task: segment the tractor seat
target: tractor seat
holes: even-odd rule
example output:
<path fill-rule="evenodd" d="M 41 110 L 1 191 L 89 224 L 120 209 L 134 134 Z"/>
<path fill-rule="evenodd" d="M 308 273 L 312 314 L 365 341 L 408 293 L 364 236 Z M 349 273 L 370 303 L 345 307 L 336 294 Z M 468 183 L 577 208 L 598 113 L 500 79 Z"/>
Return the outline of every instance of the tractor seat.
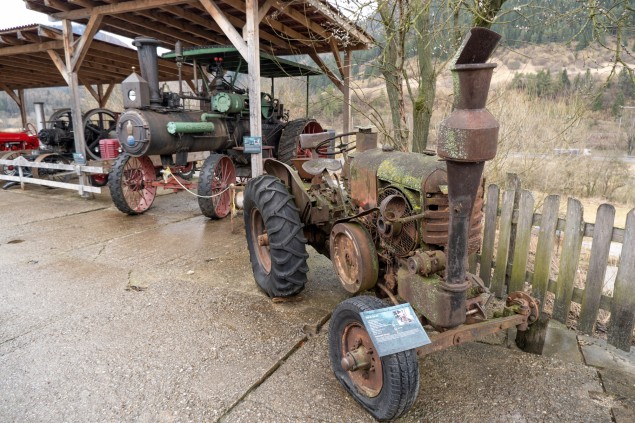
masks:
<path fill-rule="evenodd" d="M 334 172 L 339 170 L 342 168 L 342 164 L 339 160 L 335 159 L 325 158 L 315 158 L 302 163 L 302 169 L 307 173 L 314 176 L 321 174 L 325 170 Z"/>

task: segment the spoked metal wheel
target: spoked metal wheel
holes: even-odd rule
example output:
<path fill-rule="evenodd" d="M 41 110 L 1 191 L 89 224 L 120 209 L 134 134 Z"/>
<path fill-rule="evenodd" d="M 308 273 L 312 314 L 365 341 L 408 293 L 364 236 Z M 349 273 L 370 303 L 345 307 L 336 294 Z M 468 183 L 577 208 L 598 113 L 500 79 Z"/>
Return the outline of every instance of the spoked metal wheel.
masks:
<path fill-rule="evenodd" d="M 36 178 L 60 182 L 67 182 L 71 180 L 71 175 L 68 170 L 40 168 L 32 167 L 32 174 L 35 179 Z M 70 160 L 62 155 L 51 153 L 37 156 L 37 158 L 33 161 L 36 163 L 69 164 L 70 164 Z"/>
<path fill-rule="evenodd" d="M 116 120 L 115 113 L 107 109 L 91 109 L 83 116 L 83 125 L 87 151 L 88 156 L 96 160 L 101 158 L 101 154 L 100 150 L 99 141 L 109 137 L 111 132 L 115 130 L 116 124 Z"/>
<path fill-rule="evenodd" d="M 231 193 L 229 189 L 230 185 L 236 183 L 236 170 L 232 161 L 228 156 L 216 154 L 211 154 L 205 161 L 201 169 L 198 187 L 198 197 L 199 206 L 203 214 L 207 217 L 215 219 L 220 219 L 226 217 L 231 211 Z"/>
<path fill-rule="evenodd" d="M 0 174 L 11 176 L 15 176 L 18 172 L 18 168 L 11 165 L 6 165 L 0 164 Z M 0 160 L 13 160 L 20 156 L 21 154 L 17 152 L 8 152 L 0 156 Z"/>
<path fill-rule="evenodd" d="M 151 184 L 155 179 L 155 170 L 151 160 L 146 156 L 136 157 L 132 157 L 127 154 L 122 154 L 117 158 L 108 178 L 108 183 L 113 201 L 117 208 L 124 213 L 132 215 L 140 214 L 149 209 L 153 202 L 156 195 L 157 188 Z"/>
<path fill-rule="evenodd" d="M 419 372 L 416 351 L 410 350 L 379 357 L 361 318 L 362 312 L 383 308 L 387 306 L 383 301 L 375 297 L 365 296 L 357 296 L 340 303 L 332 315 L 329 330 L 329 355 L 333 372 L 340 383 L 375 419 L 382 421 L 394 419 L 407 412 L 417 397 L 419 386 Z"/>

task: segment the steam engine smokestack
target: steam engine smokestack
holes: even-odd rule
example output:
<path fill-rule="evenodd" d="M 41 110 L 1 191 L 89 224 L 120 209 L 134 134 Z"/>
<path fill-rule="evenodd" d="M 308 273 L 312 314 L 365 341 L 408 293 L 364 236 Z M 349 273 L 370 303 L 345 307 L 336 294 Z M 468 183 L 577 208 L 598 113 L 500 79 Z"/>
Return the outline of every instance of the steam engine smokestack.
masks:
<path fill-rule="evenodd" d="M 447 270 L 445 280 L 440 287 L 447 292 L 450 312 L 450 326 L 457 326 L 465 322 L 466 292 L 471 286 L 466 274 L 470 217 L 482 175 L 485 161 L 495 158 L 499 126 L 498 122 L 485 107 L 493 70 L 496 64 L 486 63 L 501 38 L 499 34 L 484 28 L 473 28 L 464 40 L 453 60 L 452 70 L 454 83 L 454 111 L 441 123 L 437 151 L 438 155 L 447 161 L 448 191 L 450 215 L 447 252 Z"/>
<path fill-rule="evenodd" d="M 150 104 L 161 104 L 161 98 L 159 86 L 158 73 L 157 46 L 159 45 L 159 41 L 153 38 L 145 37 L 138 37 L 134 39 L 133 44 L 138 50 L 138 54 L 141 76 L 148 82 L 150 94 Z"/>

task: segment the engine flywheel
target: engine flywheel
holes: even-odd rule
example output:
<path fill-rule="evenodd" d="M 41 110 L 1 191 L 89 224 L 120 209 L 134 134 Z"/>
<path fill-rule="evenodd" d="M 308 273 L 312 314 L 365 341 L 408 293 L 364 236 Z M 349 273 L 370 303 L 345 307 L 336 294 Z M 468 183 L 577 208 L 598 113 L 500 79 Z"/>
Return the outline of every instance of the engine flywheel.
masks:
<path fill-rule="evenodd" d="M 361 224 L 348 222 L 336 224 L 333 228 L 330 235 L 330 256 L 335 270 L 343 286 L 348 292 L 356 293 L 371 289 L 377 281 L 379 268 L 377 254 L 371 237 Z"/>

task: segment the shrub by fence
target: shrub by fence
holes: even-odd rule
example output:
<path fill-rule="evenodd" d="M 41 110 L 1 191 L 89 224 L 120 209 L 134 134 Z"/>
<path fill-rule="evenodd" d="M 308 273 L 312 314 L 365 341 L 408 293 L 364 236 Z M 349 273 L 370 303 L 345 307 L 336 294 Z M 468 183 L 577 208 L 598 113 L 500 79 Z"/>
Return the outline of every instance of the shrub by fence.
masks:
<path fill-rule="evenodd" d="M 541 213 L 534 213 L 535 200 L 531 192 L 520 189 L 520 182 L 514 174 L 508 178 L 508 189 L 504 190 L 501 201 L 501 189 L 496 185 L 491 185 L 487 188 L 485 210 L 485 225 L 479 275 L 494 294 L 499 298 L 506 292 L 523 290 L 525 283 L 530 283 L 532 295 L 540 300 L 543 312 L 548 291 L 554 294 L 552 318 L 566 324 L 572 302 L 580 304 L 580 309 L 577 329 L 583 333 L 592 334 L 600 309 L 610 312 L 607 342 L 625 351 L 630 351 L 635 320 L 635 208 L 628 213 L 624 229 L 614 227 L 615 208 L 607 203 L 599 206 L 595 223 L 586 223 L 583 218 L 583 207 L 577 199 L 568 198 L 565 219 L 558 217 L 560 199 L 559 195 L 550 195 L 545 199 Z M 605 295 L 602 290 L 608 263 L 611 242 L 622 244 L 621 252 L 612 296 Z M 574 282 L 581 263 L 581 248 L 585 237 L 592 237 L 591 251 L 588 260 L 588 268 L 583 288 L 575 287 Z M 533 250 L 530 241 L 537 231 L 537 243 Z M 555 254 L 554 247 L 562 237 L 559 254 Z M 534 253 L 532 271 L 528 265 L 530 253 Z"/>

